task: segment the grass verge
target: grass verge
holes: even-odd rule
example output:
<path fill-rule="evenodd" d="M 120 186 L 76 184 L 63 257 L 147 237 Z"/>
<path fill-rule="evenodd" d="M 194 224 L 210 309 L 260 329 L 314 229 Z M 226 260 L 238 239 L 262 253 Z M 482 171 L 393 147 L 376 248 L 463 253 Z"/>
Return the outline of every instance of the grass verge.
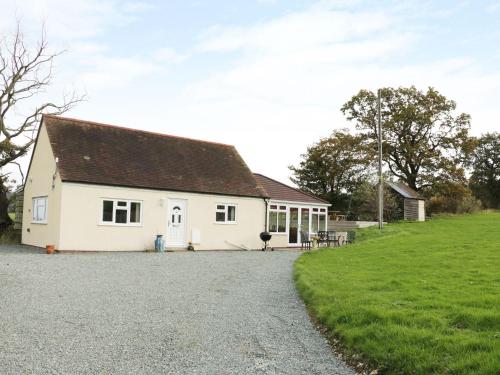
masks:
<path fill-rule="evenodd" d="M 302 255 L 295 264 L 294 276 L 300 294 L 317 319 L 328 328 L 328 334 L 339 339 L 347 352 L 358 355 L 371 366 L 379 369 L 379 373 L 398 374 L 500 374 L 500 212 L 485 212 L 478 214 L 437 218 L 425 223 L 399 223 L 386 226 L 382 235 L 372 228 L 361 231 L 356 244 L 336 249 L 326 249 Z"/>

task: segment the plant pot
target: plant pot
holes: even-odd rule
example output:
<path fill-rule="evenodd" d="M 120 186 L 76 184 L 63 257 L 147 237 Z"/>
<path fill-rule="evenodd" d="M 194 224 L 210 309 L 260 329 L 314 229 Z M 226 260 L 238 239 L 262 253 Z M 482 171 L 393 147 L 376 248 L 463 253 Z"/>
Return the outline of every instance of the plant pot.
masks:
<path fill-rule="evenodd" d="M 53 245 L 46 245 L 46 248 L 47 254 L 53 254 L 55 251 L 55 246 Z"/>

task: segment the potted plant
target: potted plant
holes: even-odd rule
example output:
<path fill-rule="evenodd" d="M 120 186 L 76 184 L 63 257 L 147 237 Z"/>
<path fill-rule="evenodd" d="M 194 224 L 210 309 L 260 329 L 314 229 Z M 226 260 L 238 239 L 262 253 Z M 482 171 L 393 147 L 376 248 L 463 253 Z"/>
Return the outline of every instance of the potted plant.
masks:
<path fill-rule="evenodd" d="M 318 246 L 318 240 L 320 239 L 319 236 L 315 235 L 313 235 L 312 237 L 311 235 L 312 244 L 312 248 L 317 248 Z"/>
<path fill-rule="evenodd" d="M 190 241 L 188 244 L 187 250 L 189 251 L 193 251 L 195 250 L 193 245 Z"/>

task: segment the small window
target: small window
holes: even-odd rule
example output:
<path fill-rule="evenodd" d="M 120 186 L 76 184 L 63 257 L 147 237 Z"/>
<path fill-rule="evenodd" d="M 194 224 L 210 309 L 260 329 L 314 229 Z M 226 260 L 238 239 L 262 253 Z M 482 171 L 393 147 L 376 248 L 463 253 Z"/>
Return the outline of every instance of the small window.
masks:
<path fill-rule="evenodd" d="M 140 223 L 141 219 L 140 214 L 140 203 L 138 202 L 131 202 L 130 205 L 130 222 L 133 223 Z"/>
<path fill-rule="evenodd" d="M 235 206 L 228 206 L 227 208 L 228 216 L 227 221 L 232 222 L 236 221 L 235 220 L 235 216 L 236 208 Z"/>
<path fill-rule="evenodd" d="M 278 232 L 282 233 L 286 232 L 286 211 L 284 212 L 282 211 L 278 213 Z"/>
<path fill-rule="evenodd" d="M 117 208 L 115 211 L 115 223 L 122 224 L 126 224 L 127 222 L 127 210 Z"/>
<path fill-rule="evenodd" d="M 102 205 L 101 224 L 108 224 L 131 225 L 136 225 L 141 223 L 141 202 L 134 201 L 106 199 L 102 201 Z"/>
<path fill-rule="evenodd" d="M 272 232 L 278 232 L 278 212 L 274 211 L 270 211 L 269 214 L 269 231 Z"/>
<path fill-rule="evenodd" d="M 112 222 L 113 220 L 113 201 L 105 200 L 103 202 L 103 206 L 102 221 L 105 222 Z"/>
<path fill-rule="evenodd" d="M 236 223 L 236 207 L 235 205 L 225 204 L 217 204 L 215 217 L 217 223 Z"/>
<path fill-rule="evenodd" d="M 179 206 L 175 206 L 174 208 L 173 206 L 171 217 L 171 223 L 174 224 L 180 224 L 182 220 L 182 214 L 181 209 Z"/>
<path fill-rule="evenodd" d="M 268 230 L 273 233 L 286 233 L 286 206 L 270 205 L 269 216 Z"/>
<path fill-rule="evenodd" d="M 32 222 L 35 223 L 47 223 L 47 219 L 48 215 L 47 216 L 48 206 L 48 199 L 45 195 L 45 197 L 37 197 L 32 199 Z"/>
<path fill-rule="evenodd" d="M 318 231 L 322 231 L 326 230 L 326 213 L 313 213 L 311 216 L 311 229 L 312 233 L 317 233 Z"/>

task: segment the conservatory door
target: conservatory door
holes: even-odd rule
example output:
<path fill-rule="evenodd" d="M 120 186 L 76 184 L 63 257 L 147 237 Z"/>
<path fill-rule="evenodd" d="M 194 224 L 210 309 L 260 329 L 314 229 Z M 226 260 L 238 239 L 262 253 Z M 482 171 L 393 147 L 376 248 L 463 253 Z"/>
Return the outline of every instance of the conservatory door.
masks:
<path fill-rule="evenodd" d="M 289 245 L 299 244 L 299 208 L 295 207 L 289 207 L 289 218 L 288 237 L 289 237 L 288 241 Z"/>

